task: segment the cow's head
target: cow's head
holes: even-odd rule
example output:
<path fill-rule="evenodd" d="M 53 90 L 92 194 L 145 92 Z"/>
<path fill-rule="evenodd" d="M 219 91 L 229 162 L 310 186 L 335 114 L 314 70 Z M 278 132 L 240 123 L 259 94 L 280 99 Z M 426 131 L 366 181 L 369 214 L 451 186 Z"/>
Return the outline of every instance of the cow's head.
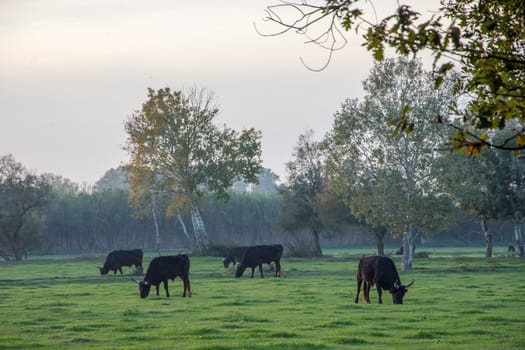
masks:
<path fill-rule="evenodd" d="M 132 280 L 134 281 L 139 285 L 139 289 L 140 297 L 142 298 L 146 298 L 149 294 L 151 288 L 151 284 L 146 281 L 142 281 Z"/>
<path fill-rule="evenodd" d="M 399 281 L 395 281 L 393 288 L 389 291 L 392 295 L 394 305 L 395 304 L 403 304 L 403 298 L 406 293 L 407 293 L 408 289 L 414 282 L 414 281 L 410 282 L 409 284 L 405 286 L 400 284 Z"/>
<path fill-rule="evenodd" d="M 104 275 L 108 273 L 109 272 L 109 268 L 105 267 L 107 266 L 100 267 L 100 266 L 98 267 L 101 275 Z"/>
<path fill-rule="evenodd" d="M 240 263 L 237 267 L 235 275 L 236 278 L 240 278 L 243 274 L 243 273 L 246 268 L 247 267 L 243 267 Z"/>
<path fill-rule="evenodd" d="M 226 258 L 223 258 L 223 263 L 225 268 L 228 268 L 229 264 L 230 266 L 231 261 L 228 257 L 224 257 Z"/>

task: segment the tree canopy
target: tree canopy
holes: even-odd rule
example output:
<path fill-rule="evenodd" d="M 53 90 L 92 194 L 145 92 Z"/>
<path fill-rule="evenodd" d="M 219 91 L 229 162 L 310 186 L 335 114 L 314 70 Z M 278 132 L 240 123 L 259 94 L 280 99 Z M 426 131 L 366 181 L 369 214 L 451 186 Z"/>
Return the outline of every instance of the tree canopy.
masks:
<path fill-rule="evenodd" d="M 95 183 L 94 190 L 97 191 L 113 190 L 117 189 L 124 190 L 129 190 L 128 175 L 129 175 L 122 165 L 117 167 L 107 170 L 101 178 Z"/>
<path fill-rule="evenodd" d="M 0 256 L 7 260 L 13 258 L 20 261 L 28 251 L 38 245 L 38 226 L 40 223 L 40 218 L 38 210 L 46 201 L 50 193 L 51 187 L 45 176 L 35 174 L 27 170 L 22 164 L 17 162 L 12 155 L 7 155 L 0 158 Z"/>
<path fill-rule="evenodd" d="M 432 234 L 449 223 L 443 219 L 451 202 L 449 198 L 441 195 L 443 191 L 435 179 L 436 161 L 441 155 L 436 146 L 445 141 L 437 126 L 429 120 L 428 115 L 444 112 L 445 104 L 452 98 L 450 90 L 434 90 L 430 75 L 423 70 L 420 62 L 389 59 L 375 65 L 363 85 L 366 94 L 363 101 L 347 100 L 336 114 L 333 127 L 323 144 L 327 154 L 327 171 L 337 193 L 346 200 L 354 215 L 380 231 L 387 230 L 394 236 L 403 237 L 405 243 L 403 268 L 411 268 L 411 256 L 408 246 L 414 244 L 417 233 Z M 393 137 L 396 127 L 390 123 L 405 107 L 405 103 L 410 105 L 410 121 L 416 126 L 411 134 L 399 133 Z"/>
<path fill-rule="evenodd" d="M 408 5 L 399 5 L 394 12 L 379 20 L 371 20 L 371 14 L 364 10 L 366 1 L 361 0 L 285 1 L 266 7 L 266 20 L 279 25 L 280 29 L 269 34 L 275 36 L 292 30 L 307 37 L 309 42 L 330 50 L 330 58 L 334 51 L 343 48 L 348 41 L 344 33 L 353 29 L 363 34 L 363 44 L 379 62 L 385 58 L 385 50 L 390 47 L 403 56 L 414 56 L 423 51 L 430 51 L 434 59 L 434 80 L 436 89 L 451 71 L 458 70 L 460 74 L 456 88 L 465 97 L 457 104 L 454 100 L 449 106 L 455 113 L 449 117 L 438 114 L 427 117 L 455 129 L 452 142 L 452 148 L 465 150 L 469 154 L 477 154 L 485 147 L 492 147 L 519 152 L 525 150 L 525 0 L 498 0 L 492 1 L 470 0 L 441 0 L 441 7 L 434 14 L 427 16 Z M 504 140 L 494 140 L 489 130 L 504 128 L 510 120 L 515 120 L 513 132 Z M 414 125 L 407 120 L 407 108 L 400 113 L 397 123 L 401 130 L 410 132 Z"/>
<path fill-rule="evenodd" d="M 451 153 L 448 157 L 444 158 L 445 180 L 447 191 L 452 194 L 460 208 L 482 221 L 482 228 L 487 242 L 486 257 L 492 257 L 492 234 L 488 229 L 485 222 L 491 220 L 507 220 L 512 221 L 515 227 L 515 240 L 520 251 L 520 255 L 523 255 L 523 239 L 521 235 L 521 227 L 523 223 L 523 213 L 525 209 L 525 162 L 515 157 L 511 153 L 496 149 L 487 149 L 478 157 L 467 157 L 463 154 Z M 504 130 L 497 131 L 493 137 L 497 140 L 507 139 L 512 132 L 512 126 L 508 125 Z"/>
<path fill-rule="evenodd" d="M 310 248 L 310 255 L 315 256 L 322 256 L 322 251 L 320 243 L 320 236 L 322 229 L 322 223 L 319 213 L 318 207 L 319 197 L 324 190 L 326 181 L 325 180 L 323 159 L 319 142 L 313 141 L 313 131 L 309 130 L 300 136 L 298 142 L 294 149 L 294 159 L 290 161 L 286 164 L 287 176 L 287 181 L 288 185 L 283 187 L 280 192 L 282 197 L 281 208 L 281 212 L 279 219 L 281 225 L 288 233 L 295 234 L 302 230 L 307 230 L 311 238 L 312 245 L 303 248 Z"/>
<path fill-rule="evenodd" d="M 126 167 L 130 174 L 131 202 L 140 205 L 153 204 L 153 212 L 155 216 L 155 200 L 161 196 L 168 198 L 168 214 L 178 214 L 182 212 L 191 212 L 195 238 L 195 249 L 200 250 L 206 249 L 208 244 L 203 222 L 197 207 L 204 193 L 213 193 L 222 198 L 227 198 L 229 189 L 235 181 L 256 182 L 261 168 L 261 156 L 260 132 L 252 128 L 238 132 L 225 126 L 220 128 L 214 122 L 220 110 L 215 104 L 212 92 L 206 89 L 192 89 L 188 91 L 173 91 L 169 88 L 163 88 L 158 90 L 148 89 L 148 98 L 140 110 L 130 116 L 125 125 L 128 137 L 125 149 L 130 153 L 130 161 Z"/>

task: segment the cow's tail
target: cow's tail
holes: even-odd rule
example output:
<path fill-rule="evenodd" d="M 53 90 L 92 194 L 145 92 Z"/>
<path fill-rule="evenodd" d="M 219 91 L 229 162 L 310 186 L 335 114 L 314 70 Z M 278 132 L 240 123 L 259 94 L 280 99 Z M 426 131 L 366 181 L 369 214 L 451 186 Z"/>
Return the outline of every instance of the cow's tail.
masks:
<path fill-rule="evenodd" d="M 187 275 L 189 276 L 190 265 L 190 261 L 189 257 L 185 254 L 184 254 L 180 256 L 184 259 L 185 265 L 184 263 L 184 267 L 186 274 Z"/>

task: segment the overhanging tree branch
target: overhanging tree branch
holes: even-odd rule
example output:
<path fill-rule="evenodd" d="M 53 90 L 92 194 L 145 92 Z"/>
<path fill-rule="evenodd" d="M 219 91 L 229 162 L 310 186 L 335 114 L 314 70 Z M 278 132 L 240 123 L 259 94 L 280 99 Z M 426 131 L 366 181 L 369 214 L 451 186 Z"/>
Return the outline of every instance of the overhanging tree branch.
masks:
<path fill-rule="evenodd" d="M 364 45 L 378 61 L 384 60 L 385 47 L 393 48 L 399 55 L 414 56 L 425 50 L 432 52 L 434 59 L 434 72 L 435 88 L 439 87 L 446 77 L 456 68 L 460 68 L 460 77 L 463 87 L 472 94 L 472 102 L 463 112 L 465 138 L 456 138 L 453 146 L 457 149 L 473 150 L 480 146 L 516 151 L 525 150 L 525 136 L 521 130 L 503 144 L 493 144 L 485 139 L 476 140 L 475 133 L 471 136 L 468 127 L 479 130 L 502 129 L 513 119 L 523 126 L 525 121 L 525 15 L 523 0 L 497 0 L 491 1 L 457 0 L 442 1 L 438 13 L 425 20 L 420 13 L 408 6 L 399 4 L 393 13 L 374 23 L 366 20 L 363 11 L 357 5 L 371 2 L 363 0 L 338 0 L 304 1 L 283 1 L 267 7 L 265 20 L 283 28 L 266 35 L 255 26 L 258 33 L 265 36 L 276 36 L 292 31 L 307 37 L 307 44 L 313 43 L 329 52 L 326 63 L 319 68 L 311 68 L 301 57 L 301 62 L 310 70 L 319 71 L 325 69 L 331 61 L 335 51 L 345 47 L 347 40 L 343 32 L 353 29 L 357 32 L 364 27 Z M 410 133 L 413 125 L 401 115 L 397 131 Z M 516 146 L 508 146 L 512 142 L 516 142 Z"/>

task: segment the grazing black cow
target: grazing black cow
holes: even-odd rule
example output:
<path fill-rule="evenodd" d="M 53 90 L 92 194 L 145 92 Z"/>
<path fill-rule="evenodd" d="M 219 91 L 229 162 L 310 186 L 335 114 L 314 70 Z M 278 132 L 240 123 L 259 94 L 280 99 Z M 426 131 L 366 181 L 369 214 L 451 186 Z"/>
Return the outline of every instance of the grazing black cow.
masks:
<path fill-rule="evenodd" d="M 243 246 L 245 247 L 237 247 L 231 248 L 231 249 L 228 254 L 223 260 L 224 267 L 227 268 L 231 264 L 229 263 L 234 263 L 234 265 L 239 264 L 245 252 L 248 247 Z"/>
<path fill-rule="evenodd" d="M 254 269 L 258 266 L 262 279 L 263 277 L 262 264 L 265 263 L 270 264 L 271 262 L 275 262 L 276 269 L 275 273 L 275 277 L 280 277 L 281 269 L 280 261 L 283 250 L 283 246 L 279 244 L 277 245 L 262 245 L 252 246 L 247 248 L 236 271 L 236 276 L 237 278 L 241 277 L 246 268 L 251 267 L 252 269 L 251 278 L 254 278 Z"/>
<path fill-rule="evenodd" d="M 140 297 L 145 298 L 149 295 L 150 289 L 152 285 L 156 287 L 156 295 L 159 296 L 159 286 L 161 282 L 164 284 L 164 288 L 166 292 L 166 297 L 170 296 L 168 288 L 168 279 L 174 280 L 176 277 L 180 277 L 183 282 L 183 298 L 187 295 L 191 298 L 191 290 L 189 277 L 190 261 L 188 255 L 178 255 L 176 256 L 162 256 L 154 258 L 150 263 L 143 281 L 136 281 L 139 285 Z"/>
<path fill-rule="evenodd" d="M 99 267 L 100 274 L 105 275 L 111 270 L 116 274 L 117 270 L 123 275 L 122 266 L 130 266 L 134 265 L 140 271 L 142 271 L 143 250 L 139 249 L 134 250 L 119 250 L 113 251 L 107 256 L 103 267 Z"/>
<path fill-rule="evenodd" d="M 370 303 L 369 291 L 372 286 L 376 285 L 380 305 L 382 302 L 382 289 L 390 291 L 391 292 L 394 304 L 403 304 L 403 297 L 407 291 L 407 289 L 415 282 L 413 281 L 406 286 L 401 285 L 400 278 L 394 263 L 391 259 L 383 256 L 368 256 L 360 259 L 357 274 L 357 292 L 355 300 L 357 304 L 362 283 L 364 282 L 363 295 L 363 302 Z"/>

